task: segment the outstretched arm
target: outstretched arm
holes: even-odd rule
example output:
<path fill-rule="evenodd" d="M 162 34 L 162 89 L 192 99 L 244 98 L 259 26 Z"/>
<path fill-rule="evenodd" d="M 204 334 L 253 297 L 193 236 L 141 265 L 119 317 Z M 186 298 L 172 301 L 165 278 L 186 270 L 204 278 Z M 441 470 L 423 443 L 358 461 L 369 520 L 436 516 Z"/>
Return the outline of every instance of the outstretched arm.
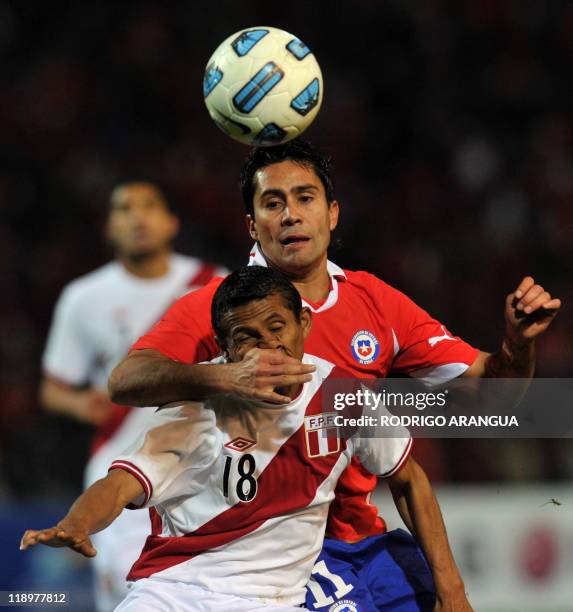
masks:
<path fill-rule="evenodd" d="M 473 364 L 463 375 L 467 377 L 515 378 L 529 378 L 533 376 L 535 361 L 535 351 L 534 347 L 535 339 L 547 329 L 558 312 L 561 306 L 561 301 L 551 296 L 544 288 L 537 284 L 532 277 L 525 277 L 514 292 L 510 293 L 506 298 L 505 307 L 505 316 L 506 330 L 504 339 L 500 350 L 492 354 L 481 352 Z"/>
<path fill-rule="evenodd" d="M 93 557 L 97 554 L 88 535 L 102 530 L 112 523 L 127 505 L 135 500 L 143 494 L 143 487 L 137 479 L 126 471 L 119 469 L 114 469 L 104 478 L 98 481 L 88 488 L 74 503 L 67 514 L 55 527 L 39 530 L 27 530 L 21 539 L 20 549 L 25 550 L 40 543 L 53 547 L 61 547 L 66 546 L 88 557 Z"/>
<path fill-rule="evenodd" d="M 472 610 L 465 593 L 464 583 L 457 567 L 450 548 L 441 512 L 430 483 L 423 469 L 410 457 L 398 473 L 387 479 L 396 506 L 404 522 L 421 546 L 431 569 L 436 589 L 436 602 L 435 611 L 467 612 Z"/>

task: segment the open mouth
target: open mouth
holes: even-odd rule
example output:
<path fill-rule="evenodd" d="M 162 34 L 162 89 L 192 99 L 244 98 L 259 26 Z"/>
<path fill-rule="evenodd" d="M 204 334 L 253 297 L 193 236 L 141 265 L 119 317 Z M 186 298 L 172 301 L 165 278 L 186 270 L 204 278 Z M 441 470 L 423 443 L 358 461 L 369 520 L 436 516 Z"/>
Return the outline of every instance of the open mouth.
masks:
<path fill-rule="evenodd" d="M 287 246 L 304 243 L 309 241 L 310 239 L 309 237 L 302 235 L 292 234 L 284 237 L 279 240 L 282 246 Z"/>

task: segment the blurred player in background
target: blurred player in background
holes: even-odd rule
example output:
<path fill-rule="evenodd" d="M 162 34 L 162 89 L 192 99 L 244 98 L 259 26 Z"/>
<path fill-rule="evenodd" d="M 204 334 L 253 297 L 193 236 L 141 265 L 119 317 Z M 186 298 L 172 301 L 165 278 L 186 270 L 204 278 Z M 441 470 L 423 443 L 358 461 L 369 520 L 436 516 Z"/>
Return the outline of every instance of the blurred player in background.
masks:
<path fill-rule="evenodd" d="M 372 473 L 386 478 L 405 523 L 415 532 L 436 573 L 436 582 L 461 582 L 451 553 L 437 502 L 425 474 L 410 456 L 412 441 L 406 428 L 398 427 L 377 438 L 332 437 L 319 453 L 309 437 L 324 420 L 322 391 L 324 381 L 353 376 L 333 364 L 304 352 L 304 342 L 311 328 L 312 317 L 294 286 L 278 271 L 262 266 L 248 266 L 229 275 L 213 297 L 212 324 L 226 360 L 240 363 L 254 350 L 279 352 L 316 367 L 310 382 L 280 387 L 289 404 L 276 406 L 226 395 L 208 399 L 205 403 L 174 404 L 156 412 L 152 426 L 124 453 L 111 464 L 110 474 L 86 491 L 56 527 L 24 533 L 22 549 L 41 543 L 53 546 L 67 546 L 89 557 L 96 553 L 88 536 L 112 522 L 126 504 L 151 507 L 154 530 L 128 578 L 136 582 L 118 611 L 192 610 L 199 611 L 295 610 L 304 601 L 306 585 L 322 545 L 329 504 L 333 497 L 336 481 L 355 454 Z M 394 573 L 392 597 L 407 602 L 408 580 L 394 563 L 378 570 Z M 470 609 L 463 589 L 444 599 L 448 610 L 465 611 Z M 433 598 L 431 578 L 426 583 L 425 601 L 431 607 Z M 373 602 L 361 600 L 361 612 L 373 611 Z M 416 552 L 411 550 L 411 562 L 416 562 Z M 424 564 L 420 552 L 416 563 Z"/>
<path fill-rule="evenodd" d="M 205 284 L 217 273 L 222 272 L 195 258 L 173 253 L 171 244 L 178 232 L 179 221 L 161 190 L 150 182 L 126 182 L 116 187 L 111 194 L 106 235 L 114 250 L 115 260 L 69 284 L 63 291 L 57 304 L 43 359 L 44 376 L 39 398 L 44 408 L 98 427 L 85 475 L 86 487 L 106 475 L 110 461 L 129 445 L 145 425 L 153 410 L 134 410 L 111 403 L 106 389 L 107 379 L 112 369 L 126 354 L 132 343 L 152 326 L 178 297 Z M 95 560 L 96 582 L 96 604 L 101 612 L 111 611 L 126 594 L 125 576 L 138 556 L 150 526 L 147 510 L 124 515 L 108 530 L 96 536 L 100 553 Z"/>
<path fill-rule="evenodd" d="M 368 273 L 344 270 L 326 258 L 331 235 L 338 222 L 339 206 L 335 199 L 327 160 L 307 143 L 297 140 L 275 147 L 254 149 L 243 168 L 241 183 L 250 235 L 256 241 L 249 263 L 276 267 L 292 281 L 315 318 L 306 346 L 308 351 L 332 362 L 360 378 L 383 378 L 391 373 L 408 374 L 431 386 L 448 382 L 458 376 L 528 377 L 534 372 L 534 339 L 548 327 L 561 304 L 528 276 L 505 300 L 505 337 L 499 352 L 491 354 L 479 351 L 452 334 L 407 297 Z M 219 352 L 210 323 L 210 304 L 218 282 L 214 283 L 178 301 L 156 327 L 134 345 L 134 349 L 112 374 L 109 389 L 117 400 L 135 405 L 159 405 L 185 397 L 201 399 L 214 392 L 224 392 L 277 403 L 289 401 L 269 388 L 309 381 L 309 367 L 276 351 L 255 352 L 238 364 L 192 365 L 212 358 Z M 369 500 L 377 479 L 355 460 L 339 480 L 336 497 L 331 506 L 325 546 L 315 570 L 307 605 L 312 610 L 325 608 L 337 600 L 351 599 L 351 590 L 341 595 L 340 584 L 365 585 L 381 608 L 388 604 L 384 571 L 369 570 L 370 563 L 379 568 L 381 557 L 389 554 L 382 539 L 387 526 Z M 437 584 L 437 609 L 441 609 L 441 594 L 464 588 L 460 583 Z"/>

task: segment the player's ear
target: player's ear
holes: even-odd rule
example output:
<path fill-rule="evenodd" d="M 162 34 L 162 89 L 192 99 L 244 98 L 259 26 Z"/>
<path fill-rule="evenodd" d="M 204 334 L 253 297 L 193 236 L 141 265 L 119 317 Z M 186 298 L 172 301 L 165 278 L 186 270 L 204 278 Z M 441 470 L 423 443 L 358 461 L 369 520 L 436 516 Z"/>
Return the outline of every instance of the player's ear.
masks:
<path fill-rule="evenodd" d="M 339 204 L 337 200 L 334 200 L 329 203 L 329 228 L 332 232 L 336 227 L 338 223 L 339 213 Z"/>
<path fill-rule="evenodd" d="M 256 227 L 256 223 L 253 216 L 249 214 L 247 214 L 245 219 L 246 223 L 247 231 L 248 229 L 249 234 L 254 241 L 258 241 L 258 233 Z"/>
<path fill-rule="evenodd" d="M 178 235 L 180 228 L 180 223 L 179 218 L 175 215 L 170 213 L 170 239 L 173 240 Z"/>
<path fill-rule="evenodd" d="M 303 335 L 304 339 L 306 339 L 312 327 L 312 315 L 310 309 L 307 307 L 303 307 L 301 311 L 300 318 L 301 326 L 303 330 Z"/>

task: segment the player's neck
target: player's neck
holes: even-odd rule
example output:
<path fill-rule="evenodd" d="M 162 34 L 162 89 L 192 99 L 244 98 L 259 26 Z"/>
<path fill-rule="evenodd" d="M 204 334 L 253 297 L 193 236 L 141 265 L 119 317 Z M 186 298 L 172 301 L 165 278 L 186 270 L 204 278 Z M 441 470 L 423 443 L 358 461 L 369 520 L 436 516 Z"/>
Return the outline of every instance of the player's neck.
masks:
<path fill-rule="evenodd" d="M 148 279 L 161 277 L 168 273 L 169 269 L 169 264 L 171 253 L 170 249 L 144 257 L 118 257 L 120 262 L 128 273 L 140 278 Z"/>
<path fill-rule="evenodd" d="M 320 265 L 315 267 L 303 276 L 298 278 L 290 279 L 299 292 L 303 299 L 307 300 L 314 303 L 318 303 L 322 301 L 327 297 L 330 290 L 330 278 L 328 273 L 325 259 Z"/>
<path fill-rule="evenodd" d="M 304 299 L 314 303 L 318 303 L 324 300 L 328 296 L 330 289 L 330 279 L 327 267 L 328 260 L 326 251 L 319 261 L 313 262 L 306 267 L 302 268 L 290 269 L 275 264 L 272 260 L 267 257 L 261 249 L 261 252 L 266 261 L 268 266 L 276 269 L 286 276 L 294 285 L 302 297 Z"/>

